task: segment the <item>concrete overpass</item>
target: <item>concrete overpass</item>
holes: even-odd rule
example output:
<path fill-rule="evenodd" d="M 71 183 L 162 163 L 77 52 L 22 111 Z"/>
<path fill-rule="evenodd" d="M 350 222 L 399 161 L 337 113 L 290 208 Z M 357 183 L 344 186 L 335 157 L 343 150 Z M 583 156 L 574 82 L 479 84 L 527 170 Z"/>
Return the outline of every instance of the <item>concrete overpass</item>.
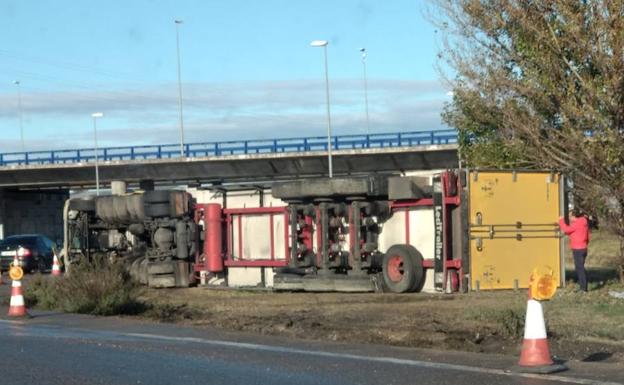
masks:
<path fill-rule="evenodd" d="M 123 181 L 131 185 L 182 184 L 193 186 L 206 186 L 239 183 L 265 185 L 275 180 L 326 176 L 328 168 L 327 137 L 200 143 L 186 144 L 181 155 L 179 144 L 102 148 L 96 152 L 92 149 L 83 149 L 6 153 L 0 154 L 0 238 L 11 234 L 42 233 L 55 240 L 62 237 L 62 205 L 69 195 L 69 189 L 95 188 L 95 159 L 97 154 L 101 188 L 106 188 L 112 181 Z M 333 167 L 335 176 L 380 173 L 398 174 L 403 172 L 457 167 L 457 133 L 450 131 L 408 132 L 385 134 L 337 136 L 332 138 Z"/>
<path fill-rule="evenodd" d="M 327 139 L 322 137 L 259 141 L 246 141 L 186 144 L 184 157 L 180 156 L 178 145 L 105 148 L 97 150 L 100 183 L 104 186 L 115 180 L 122 180 L 132 184 L 145 180 L 166 184 L 189 184 L 266 181 L 328 175 Z M 455 167 L 458 163 L 456 137 L 455 131 L 432 131 L 386 134 L 339 136 L 332 139 L 334 175 L 352 175 L 376 173 L 399 173 L 412 170 L 423 170 Z M 95 154 L 93 149 L 72 150 L 1 154 L 0 162 L 0 188 L 56 188 L 93 187 L 95 183 Z"/>
<path fill-rule="evenodd" d="M 116 179 L 132 183 L 148 180 L 163 184 L 188 183 L 194 184 L 235 182 L 259 180 L 263 181 L 327 175 L 327 151 L 315 151 L 313 152 L 297 152 L 274 154 L 232 155 L 170 159 L 107 161 L 99 163 L 100 184 L 105 185 Z M 351 175 L 375 173 L 399 173 L 411 170 L 423 170 L 455 167 L 458 161 L 456 145 L 451 144 L 405 147 L 344 150 L 338 150 L 333 153 L 333 167 L 335 175 Z M 93 187 L 95 182 L 94 161 L 83 163 L 35 165 L 0 168 L 0 187 L 19 188 L 52 188 Z"/>

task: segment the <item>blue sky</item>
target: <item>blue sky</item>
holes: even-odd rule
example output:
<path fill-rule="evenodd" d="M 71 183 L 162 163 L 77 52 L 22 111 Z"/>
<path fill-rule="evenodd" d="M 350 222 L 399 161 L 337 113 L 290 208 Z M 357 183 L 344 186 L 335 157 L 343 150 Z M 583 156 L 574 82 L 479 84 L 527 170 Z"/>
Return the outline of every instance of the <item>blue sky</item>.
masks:
<path fill-rule="evenodd" d="M 214 1 L 44 1 L 0 0 L 0 22 L 2 33 L 0 49 L 0 151 L 15 151 L 20 149 L 16 79 L 20 81 L 26 150 L 89 147 L 93 139 L 91 113 L 101 111 L 105 115 L 98 123 L 98 136 L 102 146 L 115 146 L 178 142 L 178 127 L 175 18 L 185 21 L 180 28 L 180 42 L 186 142 L 324 135 L 326 121 L 323 56 L 322 49 L 309 47 L 310 40 L 327 39 L 333 128 L 335 134 L 366 133 L 360 48 L 366 46 L 371 132 L 444 129 L 439 117 L 447 92 L 434 69 L 437 49 L 434 28 L 423 16 L 424 1 L 412 0 L 375 1 L 371 0 L 313 1 Z"/>

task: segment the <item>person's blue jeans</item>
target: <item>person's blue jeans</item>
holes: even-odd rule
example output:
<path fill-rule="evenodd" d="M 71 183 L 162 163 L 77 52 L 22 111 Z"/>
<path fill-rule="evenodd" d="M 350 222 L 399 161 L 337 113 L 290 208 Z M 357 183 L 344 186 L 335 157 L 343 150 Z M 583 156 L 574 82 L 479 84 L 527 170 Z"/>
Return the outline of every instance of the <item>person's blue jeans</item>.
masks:
<path fill-rule="evenodd" d="M 587 249 L 573 249 L 572 251 L 574 260 L 575 268 L 576 273 L 578 282 L 581 290 L 586 291 L 588 290 L 587 274 L 585 268 L 585 262 L 587 255 Z"/>

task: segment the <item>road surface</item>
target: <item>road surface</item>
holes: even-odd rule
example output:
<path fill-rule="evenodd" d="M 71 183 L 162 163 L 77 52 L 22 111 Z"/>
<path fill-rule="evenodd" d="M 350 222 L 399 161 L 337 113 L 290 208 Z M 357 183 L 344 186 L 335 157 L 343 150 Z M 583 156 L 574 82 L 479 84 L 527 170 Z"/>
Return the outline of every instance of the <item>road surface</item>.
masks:
<path fill-rule="evenodd" d="M 579 384 L 624 384 L 624 369 L 621 365 L 594 363 L 569 363 L 570 371 L 548 377 L 510 372 L 506 370 L 515 363 L 513 357 L 362 345 L 352 345 L 291 340 L 240 334 L 168 324 L 157 324 L 129 319 L 111 317 L 107 318 L 53 313 L 32 313 L 34 317 L 26 320 L 15 320 L 0 316 L 0 383 L 6 385 L 35 384 L 167 384 L 263 384 L 270 385 L 429 384 L 513 384 L 534 385 Z M 0 306 L 0 315 L 6 314 L 6 308 Z"/>

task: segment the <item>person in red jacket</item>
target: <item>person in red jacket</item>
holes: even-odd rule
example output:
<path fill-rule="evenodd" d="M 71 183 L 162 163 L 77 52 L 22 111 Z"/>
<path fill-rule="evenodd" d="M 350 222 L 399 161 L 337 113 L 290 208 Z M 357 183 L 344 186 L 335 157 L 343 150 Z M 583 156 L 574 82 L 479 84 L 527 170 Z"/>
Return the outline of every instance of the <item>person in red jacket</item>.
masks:
<path fill-rule="evenodd" d="M 576 272 L 580 289 L 585 292 L 587 292 L 587 276 L 585 268 L 585 260 L 587 256 L 587 250 L 590 239 L 589 225 L 587 217 L 583 215 L 580 211 L 575 209 L 571 213 L 570 222 L 569 226 L 562 216 L 559 221 L 560 228 L 570 239 L 570 245 L 572 250 Z"/>

